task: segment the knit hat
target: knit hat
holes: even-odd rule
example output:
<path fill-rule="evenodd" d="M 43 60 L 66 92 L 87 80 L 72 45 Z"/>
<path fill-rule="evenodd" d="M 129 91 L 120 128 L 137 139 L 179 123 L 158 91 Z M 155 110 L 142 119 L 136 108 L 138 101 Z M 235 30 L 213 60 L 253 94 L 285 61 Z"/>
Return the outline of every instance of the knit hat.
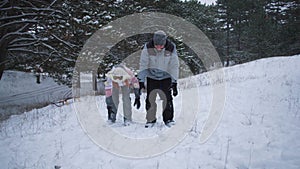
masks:
<path fill-rule="evenodd" d="M 167 37 L 166 33 L 164 31 L 160 30 L 155 32 L 153 37 L 154 45 L 165 45 Z"/>

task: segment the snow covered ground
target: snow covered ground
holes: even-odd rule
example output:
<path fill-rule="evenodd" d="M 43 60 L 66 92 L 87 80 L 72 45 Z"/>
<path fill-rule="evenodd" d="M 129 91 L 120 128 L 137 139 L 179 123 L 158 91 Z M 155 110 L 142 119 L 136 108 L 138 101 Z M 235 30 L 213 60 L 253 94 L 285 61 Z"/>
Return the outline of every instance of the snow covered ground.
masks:
<path fill-rule="evenodd" d="M 37 85 L 35 74 L 27 72 L 9 71 L 5 71 L 2 78 L 0 82 L 0 119 L 6 119 L 9 115 L 14 114 L 20 114 L 26 110 L 30 110 L 35 107 L 44 106 L 49 104 L 52 102 L 57 101 L 71 95 L 71 89 L 63 85 L 59 85 L 51 78 L 44 75 L 41 79 L 41 83 Z"/>
<path fill-rule="evenodd" d="M 139 110 L 133 108 L 133 125 L 122 127 L 122 113 L 118 114 L 117 123 L 112 125 L 104 124 L 101 128 L 110 128 L 126 138 L 135 138 L 138 146 L 139 139 L 153 137 L 159 138 L 168 132 L 175 130 L 186 113 L 197 111 L 195 119 L 182 140 L 178 140 L 177 144 L 165 152 L 144 158 L 121 157 L 123 155 L 107 151 L 88 135 L 87 131 L 83 129 L 76 112 L 76 102 L 60 107 L 52 105 L 39 109 L 35 109 L 20 115 L 11 116 L 8 120 L 0 122 L 0 160 L 1 168 L 10 169 L 18 168 L 27 169 L 50 169 L 54 168 L 69 169 L 182 169 L 251 169 L 298 169 L 300 165 L 300 82 L 300 55 L 288 57 L 277 57 L 259 60 L 223 69 L 225 75 L 223 80 L 211 80 L 209 73 L 179 80 L 179 95 L 174 100 L 177 125 L 171 128 L 166 128 L 162 123 L 158 112 L 158 124 L 152 128 L 148 129 L 143 128 L 145 114 L 144 107 Z M 225 100 L 222 118 L 216 130 L 206 142 L 201 143 L 199 139 L 203 131 L 203 125 L 207 122 L 213 98 L 213 86 L 225 83 Z M 107 119 L 103 95 L 95 98 L 98 108 L 100 118 Z M 98 129 L 104 140 L 107 133 Z M 132 149 L 120 142 L 124 149 L 129 151 Z M 184 101 L 191 103 L 187 109 Z M 80 98 L 79 103 L 84 102 L 84 98 Z M 157 146 L 163 145 L 162 141 Z M 139 147 L 143 153 L 143 147 Z"/>

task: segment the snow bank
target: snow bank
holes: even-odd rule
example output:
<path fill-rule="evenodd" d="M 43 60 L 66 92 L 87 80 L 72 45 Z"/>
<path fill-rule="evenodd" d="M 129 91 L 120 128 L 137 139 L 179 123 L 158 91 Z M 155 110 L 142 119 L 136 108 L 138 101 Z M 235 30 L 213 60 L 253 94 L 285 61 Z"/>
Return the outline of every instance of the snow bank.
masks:
<path fill-rule="evenodd" d="M 136 160 L 117 156 L 105 151 L 94 143 L 86 134 L 78 122 L 73 103 L 62 107 L 57 107 L 50 105 L 41 109 L 35 109 L 2 122 L 0 128 L 0 159 L 1 167 L 9 169 L 16 168 L 33 169 L 61 167 L 61 169 L 88 169 L 92 168 L 115 169 L 119 168 L 126 169 L 142 169 L 146 168 L 167 169 L 218 169 L 222 168 L 257 169 L 266 168 L 279 169 L 283 168 L 292 169 L 298 169 L 300 165 L 300 73 L 300 55 L 289 57 L 282 57 L 263 59 L 237 66 L 222 69 L 224 75 L 222 79 L 210 80 L 210 73 L 200 75 L 181 80 L 179 96 L 173 99 L 176 113 L 180 108 L 182 99 L 190 99 L 182 96 L 187 92 L 196 89 L 199 93 L 199 102 L 195 102 L 193 107 L 184 111 L 198 110 L 196 119 L 184 140 L 172 149 L 160 155 Z M 223 117 L 217 129 L 209 139 L 204 144 L 200 144 L 199 139 L 203 125 L 207 120 L 212 99 L 212 87 L 221 83 L 226 83 L 226 99 L 224 104 Z M 116 125 L 108 126 L 121 133 L 133 137 L 154 135 L 158 136 L 167 129 L 161 125 L 161 119 L 156 127 L 146 130 L 140 122 L 126 127 L 122 126 L 122 113 L 119 112 Z M 98 107 L 103 118 L 107 118 L 103 96 L 97 96 Z M 146 113 L 135 109 L 133 119 L 143 118 Z M 176 114 L 176 119 L 180 118 L 180 114 Z"/>
<path fill-rule="evenodd" d="M 32 73 L 13 71 L 5 71 L 2 78 L 0 82 L 0 120 L 8 117 L 13 114 L 19 114 L 27 110 L 28 111 L 34 108 L 39 107 L 43 107 L 48 104 L 66 97 L 66 96 L 71 94 L 71 90 L 66 86 L 62 85 L 58 85 L 52 78 L 46 76 L 42 76 L 40 84 L 36 83 L 36 76 Z"/>

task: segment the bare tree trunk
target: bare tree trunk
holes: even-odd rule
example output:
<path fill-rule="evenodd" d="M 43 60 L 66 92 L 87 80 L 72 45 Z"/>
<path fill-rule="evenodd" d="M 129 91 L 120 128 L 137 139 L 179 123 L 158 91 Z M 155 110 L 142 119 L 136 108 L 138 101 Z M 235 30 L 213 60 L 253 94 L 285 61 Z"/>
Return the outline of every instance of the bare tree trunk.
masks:
<path fill-rule="evenodd" d="M 227 57 L 226 58 L 226 65 L 224 66 L 228 67 L 229 65 L 229 60 L 230 62 L 229 55 L 229 44 L 230 46 L 229 38 L 229 34 L 230 28 L 229 27 L 229 23 L 227 20 L 227 31 L 226 42 L 227 50 L 226 48 L 226 53 Z"/>
<path fill-rule="evenodd" d="M 93 90 L 96 91 L 97 91 L 97 79 L 96 72 L 94 71 L 92 72 L 92 76 Z"/>
<path fill-rule="evenodd" d="M 0 79 L 1 81 L 2 77 L 5 67 L 5 64 L 1 62 L 0 67 Z"/>
<path fill-rule="evenodd" d="M 36 83 L 38 84 L 42 83 L 40 81 L 40 74 L 39 72 L 36 76 L 37 80 L 36 78 Z"/>
<path fill-rule="evenodd" d="M 2 76 L 5 69 L 5 65 L 7 61 L 6 58 L 7 58 L 6 54 L 7 56 L 7 45 L 4 45 L 7 43 L 3 43 L 1 44 L 0 45 L 0 81 L 2 78 Z"/>

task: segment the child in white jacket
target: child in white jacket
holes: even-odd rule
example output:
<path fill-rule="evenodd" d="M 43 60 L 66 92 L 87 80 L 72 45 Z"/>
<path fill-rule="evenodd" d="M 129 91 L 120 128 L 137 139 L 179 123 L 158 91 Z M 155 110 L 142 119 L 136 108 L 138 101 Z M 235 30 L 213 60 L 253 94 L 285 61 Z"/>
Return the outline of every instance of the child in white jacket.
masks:
<path fill-rule="evenodd" d="M 120 65 L 116 66 L 111 70 L 107 73 L 107 80 L 105 83 L 106 102 L 107 106 L 108 114 L 108 120 L 113 123 L 116 121 L 116 117 L 119 103 L 119 93 L 121 90 L 122 96 L 123 106 L 124 124 L 125 126 L 129 125 L 132 120 L 132 110 L 130 96 L 130 92 L 132 88 L 133 90 L 135 95 L 135 99 L 134 106 L 136 106 L 138 110 L 140 107 L 140 99 L 139 86 L 139 82 L 130 69 L 123 65 Z"/>

